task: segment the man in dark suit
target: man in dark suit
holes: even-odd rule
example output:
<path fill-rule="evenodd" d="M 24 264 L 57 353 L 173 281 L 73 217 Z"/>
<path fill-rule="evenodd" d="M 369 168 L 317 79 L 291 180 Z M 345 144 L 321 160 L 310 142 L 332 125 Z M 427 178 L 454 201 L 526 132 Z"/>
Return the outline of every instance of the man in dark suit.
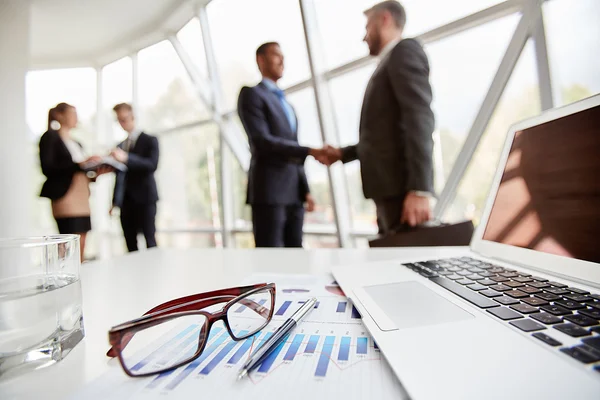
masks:
<path fill-rule="evenodd" d="M 329 164 L 339 160 L 345 163 L 360 159 L 364 196 L 375 201 L 380 233 L 385 234 L 400 230 L 406 225 L 415 226 L 433 218 L 429 199 L 433 196 L 433 163 L 432 159 L 434 116 L 430 106 L 432 94 L 429 78 L 429 62 L 421 45 L 415 39 L 403 39 L 402 34 L 406 19 L 404 8 L 396 1 L 391 0 L 377 4 L 365 12 L 367 19 L 365 38 L 372 56 L 380 56 L 380 63 L 369 81 L 364 97 L 360 120 L 358 144 L 340 149 L 329 148 Z"/>
<path fill-rule="evenodd" d="M 277 85 L 277 81 L 282 77 L 284 68 L 282 52 L 278 43 L 270 42 L 262 45 L 256 50 L 256 60 L 263 79 L 257 86 L 242 88 L 238 101 L 238 113 L 247 134 L 252 154 L 248 178 L 247 203 L 251 205 L 254 236 L 256 247 L 302 247 L 302 230 L 304 214 L 303 202 L 307 204 L 307 212 L 314 210 L 314 201 L 311 195 L 303 165 L 307 155 L 322 159 L 325 154 L 324 149 L 313 149 L 298 145 L 298 123 L 294 110 L 287 101 L 283 92 Z"/>
<path fill-rule="evenodd" d="M 143 232 L 147 248 L 156 247 L 155 230 L 156 204 L 158 200 L 158 193 L 154 173 L 157 169 L 159 158 L 159 147 L 157 138 L 136 129 L 132 106 L 126 103 L 117 104 L 113 109 L 121 126 L 128 134 L 128 138 L 117 146 L 111 153 L 115 159 L 127 165 L 127 172 L 117 174 L 113 199 L 113 207 L 120 207 L 121 211 L 120 215 L 121 223 L 127 247 L 130 252 L 138 250 L 137 241 L 138 232 Z"/>

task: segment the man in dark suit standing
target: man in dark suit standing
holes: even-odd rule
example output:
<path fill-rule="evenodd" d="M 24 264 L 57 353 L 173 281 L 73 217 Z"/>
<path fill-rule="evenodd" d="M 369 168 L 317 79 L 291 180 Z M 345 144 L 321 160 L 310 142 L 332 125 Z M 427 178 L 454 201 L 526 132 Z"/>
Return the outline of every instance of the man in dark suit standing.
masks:
<path fill-rule="evenodd" d="M 284 58 L 278 43 L 270 42 L 262 45 L 256 50 L 256 60 L 263 79 L 257 86 L 242 88 L 238 101 L 238 114 L 248 136 L 252 156 L 249 170 L 247 196 L 247 203 L 251 205 L 254 236 L 256 247 L 302 247 L 302 232 L 304 213 L 303 203 L 307 204 L 306 210 L 310 212 L 314 209 L 314 201 L 310 192 L 304 168 L 304 162 L 308 154 L 323 161 L 325 153 L 323 149 L 313 149 L 298 145 L 298 123 L 294 110 L 287 101 L 283 92 L 277 85 L 277 81 L 283 76 Z"/>
<path fill-rule="evenodd" d="M 121 126 L 128 134 L 128 138 L 117 146 L 111 153 L 115 159 L 127 165 L 127 172 L 117 174 L 113 199 L 113 207 L 120 207 L 121 211 L 120 215 L 121 223 L 128 251 L 132 252 L 138 250 L 137 241 L 137 232 L 143 232 L 147 248 L 156 247 L 155 230 L 156 204 L 158 200 L 158 193 L 154 173 L 157 169 L 159 158 L 159 147 L 157 138 L 136 129 L 132 106 L 126 103 L 117 104 L 113 109 Z"/>
<path fill-rule="evenodd" d="M 422 47 L 415 39 L 403 39 L 402 35 L 406 19 L 404 8 L 396 1 L 391 0 L 377 4 L 365 12 L 367 19 L 365 42 L 369 45 L 370 55 L 380 57 L 380 62 L 369 82 L 364 97 L 360 120 L 358 144 L 340 149 L 329 148 L 329 164 L 339 160 L 345 163 L 360 159 L 364 196 L 375 201 L 380 233 L 385 234 L 400 230 L 406 225 L 415 226 L 433 218 L 429 199 L 433 196 L 433 165 L 432 156 L 433 144 L 434 116 L 430 106 L 432 94 L 429 78 L 429 62 Z"/>

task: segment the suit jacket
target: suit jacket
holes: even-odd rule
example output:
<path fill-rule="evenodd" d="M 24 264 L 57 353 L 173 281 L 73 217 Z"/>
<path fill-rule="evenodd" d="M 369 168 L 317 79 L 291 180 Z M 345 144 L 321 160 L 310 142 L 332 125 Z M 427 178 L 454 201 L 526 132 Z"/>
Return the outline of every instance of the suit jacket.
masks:
<path fill-rule="evenodd" d="M 125 172 L 117 172 L 113 200 L 113 205 L 121 207 L 124 201 L 129 201 L 138 204 L 152 204 L 157 202 L 159 198 L 154 173 L 158 167 L 159 155 L 159 146 L 157 138 L 142 132 L 137 139 L 133 147 L 129 150 L 129 154 L 127 164 L 128 170 Z M 117 147 L 123 149 L 125 145 L 126 141 L 122 141 Z"/>
<path fill-rule="evenodd" d="M 240 93 L 238 101 L 238 114 L 248 136 L 251 153 L 251 159 L 248 177 L 247 198 L 247 203 L 253 205 L 264 204 L 281 205 L 302 204 L 309 192 L 309 188 L 304 168 L 304 162 L 310 149 L 299 145 L 297 128 L 293 132 L 278 96 L 267 88 L 263 82 L 254 87 L 243 87 Z"/>
<path fill-rule="evenodd" d="M 430 106 L 432 99 L 432 93 L 429 81 L 429 65 L 427 57 L 420 44 L 415 39 L 406 39 L 400 41 L 385 58 L 372 76 L 365 93 L 361 114 L 358 145 L 342 148 L 342 161 L 347 162 L 357 159 L 361 161 L 361 173 L 365 198 L 381 199 L 402 196 L 411 191 L 424 191 L 433 193 L 433 166 L 432 156 L 433 144 L 434 116 Z"/>
<path fill-rule="evenodd" d="M 71 154 L 57 131 L 49 130 L 42 135 L 39 144 L 39 152 L 41 168 L 43 173 L 47 178 L 43 185 L 40 196 L 48 198 L 52 200 L 56 200 L 64 196 L 67 192 L 71 184 L 73 176 L 76 172 L 81 171 L 79 165 L 73 161 Z"/>

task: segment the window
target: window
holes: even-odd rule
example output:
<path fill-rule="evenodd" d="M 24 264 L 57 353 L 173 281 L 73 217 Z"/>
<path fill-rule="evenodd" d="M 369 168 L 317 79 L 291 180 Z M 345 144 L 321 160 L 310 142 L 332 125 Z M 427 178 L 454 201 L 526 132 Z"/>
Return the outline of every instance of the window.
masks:
<path fill-rule="evenodd" d="M 305 169 L 311 193 L 316 203 L 316 208 L 314 212 L 305 214 L 305 223 L 304 227 L 305 231 L 325 229 L 329 231 L 335 232 L 334 215 L 331 198 L 331 194 L 327 170 L 326 168 L 311 157 L 307 157 L 305 164 Z M 299 139 L 300 145 L 318 148 L 323 147 L 323 145 L 314 96 L 313 88 L 311 87 L 289 95 L 287 98 L 294 108 L 298 119 Z M 312 247 L 318 247 L 320 243 L 326 246 L 325 240 L 321 242 L 321 236 L 312 241 Z"/>
<path fill-rule="evenodd" d="M 183 66 L 171 44 L 167 40 L 139 51 L 139 90 L 141 127 L 152 132 L 158 132 L 162 130 L 205 119 L 209 116 L 207 109 L 201 102 Z"/>
<path fill-rule="evenodd" d="M 600 15 L 600 3 L 596 0 L 554 0 L 543 3 L 543 8 L 551 75 L 555 102 L 555 106 L 565 105 L 600 92 L 600 58 L 597 53 L 600 46 L 600 26 L 598 22 Z"/>
<path fill-rule="evenodd" d="M 270 41 L 279 41 L 285 57 L 285 72 L 280 84 L 284 87 L 309 78 L 310 73 L 298 0 L 213 0 L 208 4 L 207 9 L 214 47 L 224 93 L 224 104 L 227 109 L 235 109 L 239 92 L 242 86 L 255 84 L 261 79 L 256 63 L 255 50 L 260 44 Z M 232 29 L 240 33 L 232 35 Z"/>
<path fill-rule="evenodd" d="M 102 108 L 98 112 L 103 113 L 106 123 L 106 128 L 107 136 L 103 138 L 106 146 L 111 146 L 125 139 L 126 133 L 120 126 L 116 120 L 115 115 L 112 109 L 115 105 L 124 102 L 131 103 L 133 95 L 133 81 L 132 62 L 130 57 L 125 57 L 104 67 L 102 72 L 103 90 L 102 94 L 103 100 Z"/>
<path fill-rule="evenodd" d="M 157 226 L 159 231 L 172 230 L 189 230 L 205 228 L 220 228 L 220 197 L 219 136 L 217 124 L 211 123 L 194 128 L 180 129 L 175 132 L 159 135 L 160 151 L 161 157 L 156 175 L 160 199 L 158 205 Z"/>
<path fill-rule="evenodd" d="M 475 225 L 479 222 L 492 180 L 497 168 L 498 160 L 510 126 L 519 121 L 538 114 L 541 110 L 536 72 L 534 48 L 532 40 L 529 40 L 521 55 L 519 60 L 508 83 L 466 172 L 458 188 L 457 194 L 452 204 L 445 214 L 445 220 L 473 219 Z"/>
<path fill-rule="evenodd" d="M 368 48 L 364 41 L 366 19 L 363 12 L 381 0 L 315 0 L 319 28 L 322 38 L 327 67 L 333 68 L 364 56 L 368 56 Z M 458 0 L 454 1 L 440 0 L 401 0 L 407 15 L 407 23 L 405 29 L 405 36 L 410 37 L 422 33 L 500 2 L 500 0 Z M 342 12 L 344 17 L 339 17 Z"/>
<path fill-rule="evenodd" d="M 449 174 L 483 100 L 489 88 L 517 24 L 518 16 L 514 15 L 478 27 L 427 45 L 425 49 L 430 61 L 430 80 L 433 92 L 432 108 L 436 119 L 436 129 L 440 139 L 442 163 L 436 166 L 442 176 L 436 175 L 436 189 L 440 190 Z"/>
<path fill-rule="evenodd" d="M 178 32 L 177 37 L 180 42 L 194 64 L 205 78 L 208 78 L 208 73 L 205 55 L 205 51 L 202 32 L 199 20 L 194 18 Z"/>

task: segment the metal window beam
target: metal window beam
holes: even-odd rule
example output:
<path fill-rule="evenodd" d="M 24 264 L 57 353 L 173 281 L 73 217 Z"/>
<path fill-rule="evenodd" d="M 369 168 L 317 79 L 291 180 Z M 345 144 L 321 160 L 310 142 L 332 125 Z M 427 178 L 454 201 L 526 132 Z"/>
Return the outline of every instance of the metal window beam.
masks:
<path fill-rule="evenodd" d="M 536 10 L 529 4 L 525 9 L 512 37 L 507 49 L 480 109 L 472 125 L 467 137 L 451 171 L 434 210 L 434 218 L 441 218 L 446 209 L 454 198 L 459 185 L 474 154 L 508 82 L 530 35 L 532 18 Z"/>
<path fill-rule="evenodd" d="M 214 111 L 214 100 L 211 91 L 206 88 L 211 86 L 211 82 L 207 81 L 202 75 L 198 68 L 194 64 L 188 53 L 175 35 L 172 35 L 168 38 L 181 61 L 193 84 L 199 97 L 209 110 Z"/>
<path fill-rule="evenodd" d="M 329 89 L 323 73 L 324 69 L 323 54 L 319 46 L 321 40 L 318 30 L 314 0 L 299 0 L 301 14 L 311 73 L 318 119 L 323 143 L 328 143 L 334 145 L 339 145 L 339 140 L 332 102 L 329 93 Z M 327 170 L 338 238 L 340 247 L 349 247 L 354 243 L 349 233 L 350 229 L 351 214 L 344 167 L 340 165 L 332 165 Z"/>
<path fill-rule="evenodd" d="M 142 124 L 141 118 L 142 116 L 140 111 L 141 103 L 140 105 L 139 86 L 139 64 L 138 53 L 136 52 L 130 56 L 132 63 L 132 68 L 131 72 L 132 74 L 132 104 L 134 112 L 138 125 Z"/>
<path fill-rule="evenodd" d="M 537 12 L 535 16 L 536 21 L 532 29 L 532 35 L 535 45 L 536 60 L 540 94 L 540 103 L 543 111 L 550 109 L 554 107 L 553 93 L 551 79 L 548 51 L 545 32 L 542 9 L 542 4 L 540 3 L 537 8 Z"/>
<path fill-rule="evenodd" d="M 240 151 L 240 142 L 235 136 L 230 127 L 222 118 L 223 102 L 223 92 L 219 74 L 217 62 L 210 30 L 206 5 L 203 5 L 198 8 L 198 16 L 202 34 L 207 65 L 211 85 L 214 110 L 213 117 L 219 126 L 220 138 L 220 167 L 221 189 L 221 222 L 223 246 L 228 248 L 233 242 L 230 232 L 233 228 L 234 216 L 233 185 L 231 160 L 229 154 L 226 150 L 226 143 L 233 152 Z M 246 154 L 249 162 L 249 151 L 246 147 Z M 242 163 L 241 154 L 237 159 Z"/>

